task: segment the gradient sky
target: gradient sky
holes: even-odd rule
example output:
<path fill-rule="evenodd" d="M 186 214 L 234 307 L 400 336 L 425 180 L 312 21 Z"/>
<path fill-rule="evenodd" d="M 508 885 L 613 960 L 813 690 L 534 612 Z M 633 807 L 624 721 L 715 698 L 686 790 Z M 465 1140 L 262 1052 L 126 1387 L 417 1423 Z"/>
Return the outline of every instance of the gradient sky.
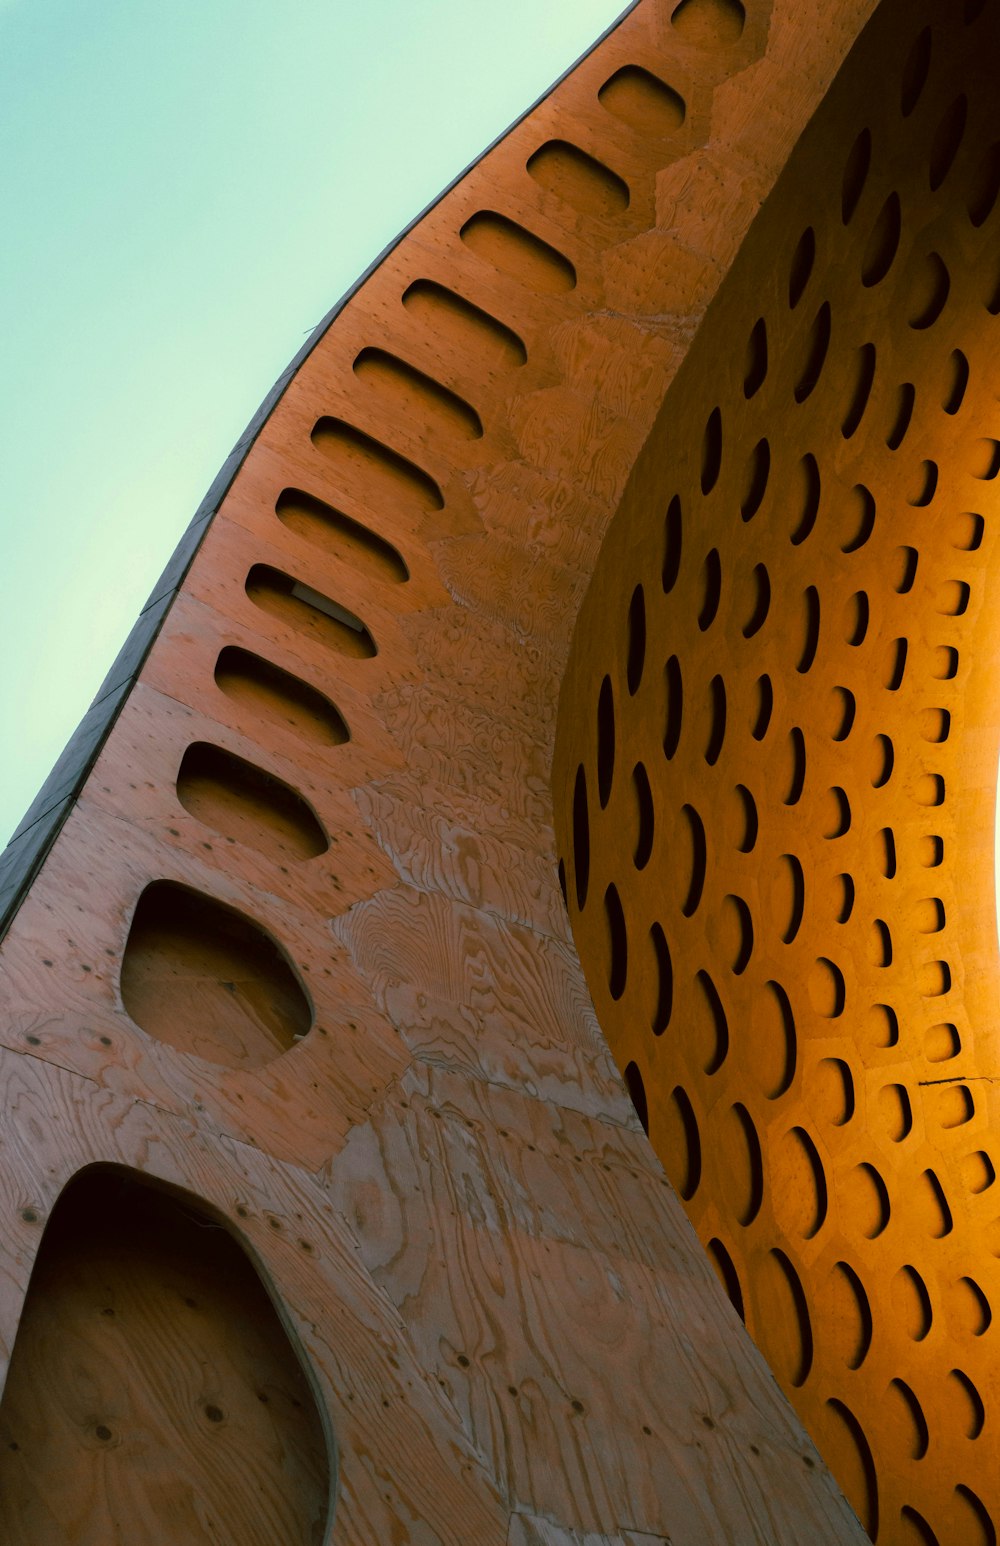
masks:
<path fill-rule="evenodd" d="M 383 247 L 615 20 L 625 0 L 420 0 L 283 0 L 0 0 L 0 326 L 2 373 L 0 388 L 0 844 L 17 824 L 97 689 L 184 527 L 260 400 L 316 323 Z"/>

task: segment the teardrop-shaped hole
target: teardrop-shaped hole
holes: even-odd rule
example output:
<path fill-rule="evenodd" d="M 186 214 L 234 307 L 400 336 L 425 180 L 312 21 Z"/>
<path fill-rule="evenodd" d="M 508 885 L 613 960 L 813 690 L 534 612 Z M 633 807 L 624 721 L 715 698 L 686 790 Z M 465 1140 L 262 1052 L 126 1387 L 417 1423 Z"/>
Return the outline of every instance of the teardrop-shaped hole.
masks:
<path fill-rule="evenodd" d="M 666 707 L 663 749 L 665 758 L 669 761 L 675 754 L 679 743 L 683 720 L 683 684 L 680 664 L 676 655 L 672 655 L 667 661 L 665 669 Z"/>
<path fill-rule="evenodd" d="M 629 608 L 628 621 L 628 643 L 626 677 L 629 694 L 633 697 L 641 682 L 645 662 L 646 644 L 646 612 L 643 586 L 639 584 L 634 589 Z"/>
<path fill-rule="evenodd" d="M 858 350 L 854 365 L 850 399 L 841 426 L 842 437 L 848 439 L 853 436 L 861 424 L 871 393 L 874 381 L 876 365 L 876 351 L 874 343 L 866 343 Z"/>
<path fill-rule="evenodd" d="M 250 717 L 273 725 L 281 732 L 291 732 L 297 739 L 329 746 L 342 744 L 350 740 L 350 733 L 342 715 L 335 705 L 312 685 L 260 656 L 236 646 L 225 646 L 220 653 L 215 667 L 215 680 L 218 687 Z"/>
<path fill-rule="evenodd" d="M 669 594 L 677 582 L 682 552 L 682 511 L 679 496 L 674 496 L 669 503 L 664 524 L 664 555 L 662 569 L 662 587 L 664 594 Z"/>
<path fill-rule="evenodd" d="M 579 765 L 574 786 L 572 823 L 573 837 L 573 854 L 577 907 L 582 911 L 586 903 L 589 883 L 590 859 L 590 832 L 588 799 L 585 769 Z"/>
<path fill-rule="evenodd" d="M 123 1168 L 87 1167 L 64 1188 L 48 1220 L 29 1283 L 0 1410 L 0 1533 L 6 1543 L 123 1540 L 134 1546 L 186 1546 L 211 1538 L 214 1546 L 310 1546 L 329 1535 L 331 1505 L 331 1467 L 325 1427 L 298 1349 L 294 1346 L 252 1263 L 221 1217 L 188 1193 L 154 1184 Z"/>
<path fill-rule="evenodd" d="M 921 97 L 929 72 L 932 50 L 932 34 L 930 26 L 925 26 L 918 35 L 911 48 L 904 65 L 901 79 L 900 96 L 900 108 L 903 118 L 908 117 L 914 111 Z"/>
<path fill-rule="evenodd" d="M 693 916 L 701 901 L 707 869 L 707 844 L 704 824 L 696 809 L 688 803 L 682 807 L 682 814 L 687 825 L 690 839 L 691 865 L 686 894 L 681 910 L 685 917 Z"/>
<path fill-rule="evenodd" d="M 745 490 L 740 504 L 741 516 L 744 522 L 748 522 L 755 516 L 763 501 L 767 489 L 771 462 L 770 447 L 766 437 L 757 442 L 747 465 Z"/>
<path fill-rule="evenodd" d="M 865 545 L 870 538 L 874 528 L 876 516 L 876 506 L 874 498 L 866 486 L 859 483 L 854 486 L 847 497 L 848 514 L 844 524 L 846 535 L 840 550 L 846 554 L 853 553 Z"/>
<path fill-rule="evenodd" d="M 623 1078 L 626 1089 L 642 1128 L 647 1137 L 649 1133 L 649 1120 L 648 1103 L 643 1079 L 640 1071 L 636 1063 L 633 1061 L 628 1063 L 623 1073 Z"/>
<path fill-rule="evenodd" d="M 749 400 L 756 394 L 766 377 L 768 366 L 768 352 L 766 326 L 763 318 L 758 318 L 749 336 L 744 371 L 744 397 Z"/>
<path fill-rule="evenodd" d="M 793 393 L 796 403 L 803 404 L 818 384 L 826 359 L 830 344 L 832 328 L 832 312 L 829 302 L 824 302 L 817 313 L 808 338 L 804 363 Z"/>
<path fill-rule="evenodd" d="M 377 647 L 368 628 L 353 612 L 302 581 L 268 565 L 259 564 L 252 567 L 245 582 L 247 597 L 259 608 L 294 630 L 310 642 L 347 657 L 361 659 L 375 657 Z"/>
<path fill-rule="evenodd" d="M 796 469 L 794 477 L 795 488 L 789 492 L 798 515 L 790 535 L 793 546 L 801 545 L 811 533 L 816 523 L 821 499 L 821 479 L 818 465 L 814 456 L 807 452 L 801 459 Z"/>
<path fill-rule="evenodd" d="M 313 1011 L 303 986 L 281 948 L 256 922 L 210 897 L 172 881 L 160 880 L 145 887 L 133 916 L 121 967 L 121 993 L 125 1011 L 146 1033 L 180 1051 L 232 1068 L 255 1068 L 275 1059 L 308 1033 L 313 1023 Z"/>
<path fill-rule="evenodd" d="M 886 437 L 887 448 L 895 452 L 901 446 L 909 428 L 914 410 L 916 393 L 913 383 L 903 382 L 896 392 L 894 417 Z"/>
<path fill-rule="evenodd" d="M 328 851 L 329 840 L 311 806 L 293 788 L 275 776 L 221 748 L 200 741 L 187 747 L 178 773 L 176 791 L 181 805 L 201 822 L 227 838 L 257 849 L 277 863 L 300 862 Z"/>
<path fill-rule="evenodd" d="M 881 282 L 889 272 L 898 250 L 902 227 L 901 207 L 898 195 L 893 191 L 887 198 L 874 223 L 862 261 L 861 277 L 864 286 L 870 288 Z"/>
<path fill-rule="evenodd" d="M 792 310 L 797 306 L 805 291 L 812 273 L 816 254 L 816 242 L 814 229 L 810 226 L 804 230 L 796 246 L 791 263 L 789 282 L 789 306 Z"/>
<path fill-rule="evenodd" d="M 599 803 L 602 809 L 606 808 L 610 796 L 614 772 L 616 744 L 614 698 L 610 676 L 604 675 L 599 693 L 597 712 L 597 762 Z"/>
<path fill-rule="evenodd" d="M 710 766 L 715 766 L 721 753 L 726 733 L 727 703 L 725 684 L 722 676 L 717 674 L 712 680 L 709 687 L 709 693 L 711 709 L 709 738 L 705 750 L 705 761 Z"/>
<path fill-rule="evenodd" d="M 844 225 L 849 224 L 856 210 L 866 183 L 871 163 L 872 151 L 872 138 L 870 130 L 866 127 L 861 130 L 853 145 L 846 161 L 842 182 L 841 201 L 842 220 Z"/>

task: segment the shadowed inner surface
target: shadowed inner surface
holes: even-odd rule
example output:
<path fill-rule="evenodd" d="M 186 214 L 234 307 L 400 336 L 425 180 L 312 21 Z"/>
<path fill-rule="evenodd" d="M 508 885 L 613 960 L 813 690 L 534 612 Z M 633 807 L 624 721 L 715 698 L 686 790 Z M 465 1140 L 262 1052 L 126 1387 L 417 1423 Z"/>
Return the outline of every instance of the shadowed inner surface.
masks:
<path fill-rule="evenodd" d="M 69 1546 L 76 1541 L 128 1541 L 136 1546 L 177 1546 L 204 1539 L 230 1546 L 319 1546 L 324 1539 L 330 1487 L 330 1469 L 324 1430 L 309 1383 L 254 1269 L 228 1232 L 183 1202 L 118 1171 L 94 1168 L 70 1182 L 48 1221 L 23 1311 L 0 1412 L 0 1533 L 7 1546 Z"/>
<path fill-rule="evenodd" d="M 602 551 L 578 626 L 561 702 L 555 785 L 574 933 L 603 1026 L 639 1112 L 736 1306 L 872 1536 L 883 1542 L 994 1542 L 1000 1503 L 989 1416 L 996 1377 L 992 1308 L 1000 1299 L 995 1218 L 997 966 L 993 837 L 997 779 L 996 632 L 985 597 L 997 510 L 1000 121 L 990 65 L 1000 41 L 996 6 L 883 5 L 808 131 L 739 257 L 666 403 Z"/>

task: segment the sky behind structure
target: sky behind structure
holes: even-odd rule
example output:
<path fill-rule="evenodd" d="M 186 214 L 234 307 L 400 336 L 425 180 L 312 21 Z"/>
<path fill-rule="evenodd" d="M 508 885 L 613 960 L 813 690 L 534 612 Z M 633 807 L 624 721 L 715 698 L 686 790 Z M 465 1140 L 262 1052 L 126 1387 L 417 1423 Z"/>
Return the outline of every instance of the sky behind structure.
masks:
<path fill-rule="evenodd" d="M 90 701 L 186 524 L 262 397 L 318 321 L 387 243 L 598 37 L 624 7 L 613 0 L 510 0 L 496 7 L 455 0 L 366 0 L 362 6 L 339 0 L 211 0 L 0 0 L 0 200 L 5 226 L 0 252 L 0 736 L 0 845 L 15 827 Z"/>

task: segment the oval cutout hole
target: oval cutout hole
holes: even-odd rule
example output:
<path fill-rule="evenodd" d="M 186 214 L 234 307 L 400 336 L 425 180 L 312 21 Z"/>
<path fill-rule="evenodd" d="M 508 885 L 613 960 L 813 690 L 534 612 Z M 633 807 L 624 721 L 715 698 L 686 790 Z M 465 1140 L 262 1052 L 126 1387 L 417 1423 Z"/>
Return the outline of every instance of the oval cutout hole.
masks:
<path fill-rule="evenodd" d="M 277 500 L 276 515 L 289 529 L 329 556 L 346 563 L 369 579 L 384 583 L 403 583 L 409 579 L 409 568 L 396 548 L 369 528 L 322 501 L 297 489 L 285 488 Z"/>
<path fill-rule="evenodd" d="M 128 1016 L 148 1034 L 184 1053 L 235 1069 L 255 1068 L 271 1062 L 310 1032 L 314 1014 L 303 987 L 280 947 L 257 923 L 214 899 L 172 881 L 160 880 L 145 887 L 130 926 L 121 969 L 121 997 Z"/>
<path fill-rule="evenodd" d="M 340 654 L 353 658 L 373 658 L 377 653 L 377 648 L 367 627 L 353 612 L 297 579 L 267 565 L 255 565 L 248 574 L 245 586 L 248 597 L 256 606 L 311 640 Z"/>
<path fill-rule="evenodd" d="M 221 691 L 239 705 L 250 710 L 256 718 L 272 723 L 284 731 L 290 730 L 301 739 L 327 745 L 339 745 L 351 739 L 348 728 L 337 708 L 322 694 L 306 682 L 261 657 L 236 646 L 227 646 L 220 652 L 215 671 L 215 680 Z"/>
<path fill-rule="evenodd" d="M 288 784 L 241 758 L 208 743 L 198 742 L 187 747 L 178 773 L 176 791 L 181 805 L 194 817 L 223 836 L 263 852 L 276 862 L 302 861 L 326 852 L 330 842 L 311 806 Z"/>

